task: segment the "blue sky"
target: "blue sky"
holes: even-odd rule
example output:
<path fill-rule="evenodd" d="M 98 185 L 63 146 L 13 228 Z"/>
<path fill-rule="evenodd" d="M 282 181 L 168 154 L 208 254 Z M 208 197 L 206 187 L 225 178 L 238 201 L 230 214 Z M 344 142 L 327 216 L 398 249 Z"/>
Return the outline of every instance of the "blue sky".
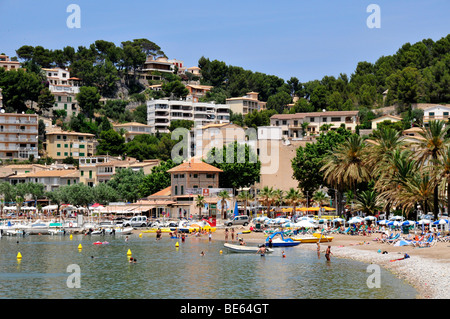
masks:
<path fill-rule="evenodd" d="M 359 61 L 375 62 L 380 56 L 393 54 L 406 42 L 414 43 L 426 38 L 437 40 L 450 33 L 450 1 L 446 0 L 370 0 L 343 0 L 325 1 L 281 0 L 275 1 L 259 0 L 221 1 L 209 0 L 173 1 L 133 0 L 128 1 L 100 0 L 52 0 L 46 1 L 24 0 L 0 0 L 1 20 L 0 51 L 12 56 L 21 45 L 41 45 L 47 48 L 56 49 L 69 45 L 76 48 L 80 45 L 86 46 L 99 39 L 111 41 L 119 45 L 123 41 L 139 38 L 146 38 L 158 44 L 169 58 L 183 60 L 186 66 L 195 66 L 201 56 L 223 61 L 230 65 L 240 66 L 246 69 L 275 75 L 288 80 L 292 75 L 304 82 L 321 78 L 326 75 L 338 76 L 342 72 L 350 76 Z M 373 3 L 379 5 L 381 12 L 381 29 L 369 29 L 365 22 L 371 13 L 366 12 L 367 6 Z M 81 6 L 81 28 L 69 29 L 65 23 L 70 14 L 65 11 L 71 3 Z"/>

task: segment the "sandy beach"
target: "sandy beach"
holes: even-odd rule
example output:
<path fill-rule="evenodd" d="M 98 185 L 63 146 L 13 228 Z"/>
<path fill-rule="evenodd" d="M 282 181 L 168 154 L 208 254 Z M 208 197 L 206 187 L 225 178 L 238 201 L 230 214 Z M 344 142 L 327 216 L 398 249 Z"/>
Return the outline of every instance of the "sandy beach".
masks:
<path fill-rule="evenodd" d="M 327 246 L 330 245 L 332 254 L 331 261 L 335 258 L 346 258 L 372 264 L 376 264 L 390 271 L 398 277 L 403 279 L 417 289 L 419 293 L 418 299 L 450 299 L 450 243 L 442 242 L 438 242 L 432 247 L 421 248 L 409 246 L 396 247 L 390 244 L 375 241 L 373 240 L 381 234 L 373 234 L 369 236 L 355 235 L 333 234 L 333 241 L 329 243 L 321 243 L 320 246 L 323 254 Z M 248 243 L 256 244 L 264 242 L 266 237 L 263 232 L 252 232 L 250 233 L 238 234 Z M 216 240 L 225 241 L 225 228 L 217 227 L 216 231 L 212 233 L 212 240 Z M 301 244 L 295 248 L 316 250 L 316 244 Z M 234 229 L 236 234 L 249 229 L 249 227 L 235 226 Z M 392 262 L 390 260 L 401 258 L 406 252 L 411 258 Z M 207 240 L 209 235 L 201 235 Z M 231 235 L 227 241 L 231 243 Z M 237 243 L 237 235 L 233 241 Z M 379 252 L 387 251 L 387 255 Z"/>

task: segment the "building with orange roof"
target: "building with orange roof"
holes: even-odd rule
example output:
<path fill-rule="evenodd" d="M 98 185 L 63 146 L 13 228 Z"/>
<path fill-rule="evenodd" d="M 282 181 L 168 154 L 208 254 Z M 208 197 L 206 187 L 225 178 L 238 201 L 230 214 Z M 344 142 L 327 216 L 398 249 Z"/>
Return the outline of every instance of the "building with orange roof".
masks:
<path fill-rule="evenodd" d="M 80 157 L 91 156 L 95 154 L 95 149 L 98 141 L 95 139 L 95 135 L 88 133 L 84 133 L 69 131 L 61 131 L 55 130 L 46 133 L 46 140 L 44 145 L 47 156 L 59 161 L 61 161 L 68 157 L 72 157 L 75 159 L 79 159 Z"/>
<path fill-rule="evenodd" d="M 151 134 L 151 128 L 149 125 L 136 122 L 127 122 L 129 123 L 113 124 L 113 129 L 119 132 L 122 130 L 126 131 L 124 132 L 125 142 L 129 142 L 134 139 L 135 136 L 145 134 Z"/>
<path fill-rule="evenodd" d="M 59 187 L 67 185 L 75 184 L 79 182 L 79 171 L 75 169 L 63 169 L 59 170 L 45 170 L 15 175 L 8 178 L 11 184 L 24 183 L 29 182 L 36 183 L 40 183 L 44 185 L 46 191 L 53 191 Z"/>
<path fill-rule="evenodd" d="M 9 57 L 9 56 L 2 54 L 0 56 L 0 67 L 4 68 L 7 71 L 20 69 L 20 62 L 16 61 L 11 61 Z"/>
<path fill-rule="evenodd" d="M 226 99 L 226 104 L 230 106 L 230 110 L 235 114 L 240 114 L 245 115 L 254 111 L 260 111 L 266 109 L 266 102 L 260 101 L 259 102 L 258 97 L 259 93 L 255 92 L 248 92 L 245 96 L 239 97 L 235 97 Z"/>

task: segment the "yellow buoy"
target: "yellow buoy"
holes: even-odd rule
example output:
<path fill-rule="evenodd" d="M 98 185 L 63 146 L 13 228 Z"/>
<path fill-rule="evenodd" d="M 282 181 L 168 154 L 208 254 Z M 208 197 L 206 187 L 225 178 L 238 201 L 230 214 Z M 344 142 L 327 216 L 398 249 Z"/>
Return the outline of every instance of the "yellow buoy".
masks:
<path fill-rule="evenodd" d="M 70 240 L 74 239 L 73 238 L 72 233 L 70 236 Z"/>
<path fill-rule="evenodd" d="M 221 254 L 224 252 L 221 250 L 218 252 Z"/>
<path fill-rule="evenodd" d="M 80 250 L 82 249 L 82 245 L 80 243 L 78 246 L 79 251 Z"/>
<path fill-rule="evenodd" d="M 176 241 L 175 247 L 179 247 L 179 243 L 177 242 Z"/>
<path fill-rule="evenodd" d="M 139 236 L 139 238 L 142 238 L 142 233 L 140 233 Z"/>
<path fill-rule="evenodd" d="M 132 254 L 130 249 L 128 249 L 127 254 L 127 256 L 131 256 Z"/>
<path fill-rule="evenodd" d="M 22 259 L 22 256 L 20 252 L 18 252 L 17 257 L 17 259 Z"/>

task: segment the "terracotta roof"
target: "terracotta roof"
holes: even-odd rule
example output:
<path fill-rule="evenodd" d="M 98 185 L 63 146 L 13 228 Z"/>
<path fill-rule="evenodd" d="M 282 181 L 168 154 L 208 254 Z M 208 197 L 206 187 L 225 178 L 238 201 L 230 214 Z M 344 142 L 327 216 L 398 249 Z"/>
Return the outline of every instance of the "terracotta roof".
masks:
<path fill-rule="evenodd" d="M 86 133 L 77 132 L 59 131 L 50 131 L 52 132 L 47 132 L 46 135 L 68 135 L 83 136 L 87 136 L 92 137 L 96 136 L 94 134 Z"/>
<path fill-rule="evenodd" d="M 391 115 L 384 115 L 382 116 L 374 119 L 371 121 L 375 121 L 385 118 L 390 118 L 400 120 L 402 120 L 402 118 L 397 116 Z"/>
<path fill-rule="evenodd" d="M 43 170 L 45 171 L 41 171 L 33 173 L 17 174 L 19 175 L 14 176 L 14 178 L 24 178 L 28 177 L 32 178 L 47 177 L 66 177 L 68 175 L 75 175 L 76 172 L 78 175 L 78 170 Z"/>
<path fill-rule="evenodd" d="M 167 172 L 171 173 L 180 172 L 223 172 L 222 170 L 202 161 L 198 161 L 192 160 L 193 161 L 186 162 L 179 165 L 167 171 Z"/>
<path fill-rule="evenodd" d="M 150 127 L 149 125 L 141 123 L 135 122 L 127 122 L 129 123 L 113 124 L 113 127 L 118 127 L 133 126 Z"/>
<path fill-rule="evenodd" d="M 168 187 L 163 189 L 149 196 L 148 198 L 154 197 L 165 196 L 170 196 L 171 194 L 171 186 Z"/>

